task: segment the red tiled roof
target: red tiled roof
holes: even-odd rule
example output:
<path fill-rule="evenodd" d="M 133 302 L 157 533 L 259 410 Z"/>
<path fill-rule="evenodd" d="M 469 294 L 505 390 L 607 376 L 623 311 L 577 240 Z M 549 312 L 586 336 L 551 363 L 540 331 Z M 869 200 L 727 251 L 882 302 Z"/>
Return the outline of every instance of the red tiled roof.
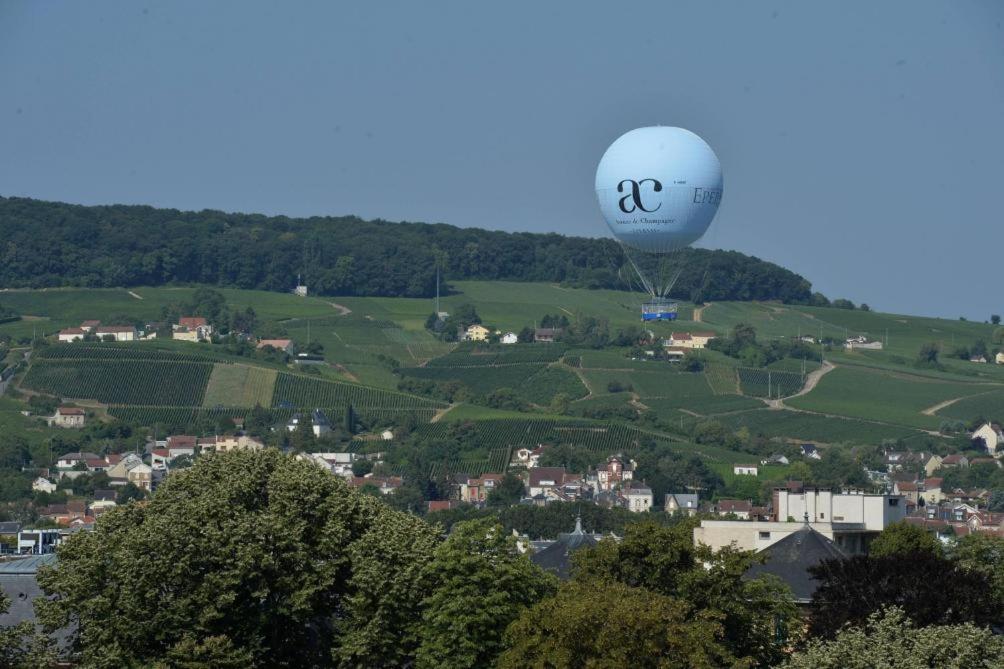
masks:
<path fill-rule="evenodd" d="M 135 328 L 133 326 L 117 325 L 111 325 L 107 326 L 101 326 L 96 329 L 96 334 L 107 333 L 116 333 L 135 332 Z"/>
<path fill-rule="evenodd" d="M 428 506 L 427 511 L 430 512 L 448 510 L 454 507 L 455 503 L 453 500 L 433 500 L 428 502 Z"/>
<path fill-rule="evenodd" d="M 924 484 L 927 489 L 933 489 L 938 488 L 939 490 L 943 482 L 943 478 L 939 477 L 934 477 L 925 479 Z"/>
<path fill-rule="evenodd" d="M 58 407 L 56 412 L 62 415 L 85 415 L 85 410 L 81 408 L 75 407 Z"/>
<path fill-rule="evenodd" d="M 966 457 L 961 454 L 953 454 L 947 456 L 942 460 L 942 464 L 956 464 L 962 461 Z"/>
<path fill-rule="evenodd" d="M 207 325 L 207 320 L 203 317 L 180 317 L 178 324 L 181 326 L 193 328 L 203 327 Z"/>
<path fill-rule="evenodd" d="M 166 443 L 168 448 L 195 448 L 197 441 L 197 437 L 190 435 L 174 435 L 167 437 Z"/>
<path fill-rule="evenodd" d="M 84 329 L 75 327 L 71 327 L 59 331 L 58 335 L 82 335 L 87 334 Z"/>
<path fill-rule="evenodd" d="M 263 339 L 258 343 L 257 348 L 263 348 L 267 346 L 270 346 L 277 349 L 284 349 L 289 347 L 292 343 L 292 339 Z"/>
<path fill-rule="evenodd" d="M 170 453 L 169 449 L 153 449 L 151 453 L 159 457 L 169 457 Z"/>
<path fill-rule="evenodd" d="M 919 490 L 919 486 L 915 482 L 900 481 L 895 484 L 897 489 L 901 492 L 915 492 Z"/>
<path fill-rule="evenodd" d="M 529 483 L 530 487 L 539 487 L 542 481 L 554 481 L 554 485 L 562 485 L 567 475 L 565 469 L 561 467 L 538 467 L 530 470 Z"/>
<path fill-rule="evenodd" d="M 725 499 L 718 502 L 718 508 L 720 513 L 741 512 L 750 512 L 752 508 L 751 502 L 747 500 L 733 500 Z"/>

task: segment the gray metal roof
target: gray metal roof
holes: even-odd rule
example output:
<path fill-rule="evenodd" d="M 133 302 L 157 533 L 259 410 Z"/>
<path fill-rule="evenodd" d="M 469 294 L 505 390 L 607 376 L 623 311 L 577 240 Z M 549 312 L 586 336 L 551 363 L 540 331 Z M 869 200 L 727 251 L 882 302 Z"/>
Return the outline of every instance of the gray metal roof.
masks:
<path fill-rule="evenodd" d="M 567 580 L 570 575 L 571 560 L 570 559 L 571 553 L 580 549 L 594 547 L 598 542 L 593 536 L 584 532 L 581 526 L 581 519 L 577 518 L 575 529 L 572 533 L 560 535 L 557 541 L 530 556 L 532 561 L 543 569 L 555 573 L 561 580 Z"/>
<path fill-rule="evenodd" d="M 20 531 L 21 525 L 20 523 L 11 521 L 6 522 L 0 522 L 0 534 L 15 534 Z"/>
<path fill-rule="evenodd" d="M 40 555 L 33 555 L 0 562 L 0 574 L 35 574 L 40 567 L 50 565 L 56 562 L 57 556 L 53 553 Z"/>
<path fill-rule="evenodd" d="M 825 560 L 842 559 L 847 556 L 828 538 L 805 524 L 804 527 L 762 550 L 767 556 L 766 563 L 752 566 L 745 574 L 744 578 L 754 578 L 763 574 L 770 574 L 776 576 L 790 587 L 795 601 L 799 603 L 809 603 L 819 584 L 807 570 Z"/>

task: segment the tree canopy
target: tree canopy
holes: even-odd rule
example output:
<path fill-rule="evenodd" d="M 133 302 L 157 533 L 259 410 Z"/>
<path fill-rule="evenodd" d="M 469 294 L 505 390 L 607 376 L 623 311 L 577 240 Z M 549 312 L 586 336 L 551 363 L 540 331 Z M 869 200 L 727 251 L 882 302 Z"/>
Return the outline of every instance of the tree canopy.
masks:
<path fill-rule="evenodd" d="M 845 628 L 839 631 L 833 640 L 818 639 L 809 642 L 806 648 L 796 653 L 783 665 L 784 669 L 870 669 L 876 667 L 892 669 L 912 669 L 916 667 L 938 667 L 944 669 L 987 669 L 1004 666 L 1004 639 L 987 629 L 969 623 L 935 626 L 917 627 L 901 608 L 892 607 L 871 614 L 863 625 Z"/>
<path fill-rule="evenodd" d="M 820 583 L 814 594 L 810 628 L 813 634 L 832 639 L 844 624 L 863 625 L 873 613 L 890 604 L 898 605 L 917 624 L 921 626 L 969 622 L 982 626 L 1002 622 L 1004 616 L 986 575 L 973 570 L 968 570 L 950 560 L 928 552 L 905 555 L 897 554 L 880 557 L 856 556 L 841 560 L 827 560 L 809 570 Z"/>
<path fill-rule="evenodd" d="M 397 643 L 406 653 L 409 639 L 416 639 L 415 616 L 424 592 L 417 582 L 436 542 L 436 532 L 418 519 L 391 510 L 377 500 L 352 492 L 344 483 L 314 465 L 268 450 L 255 453 L 215 454 L 199 458 L 192 467 L 172 475 L 146 504 L 127 504 L 103 515 L 94 532 L 77 534 L 62 546 L 58 568 L 40 571 L 39 582 L 55 598 L 39 605 L 39 618 L 50 630 L 77 621 L 76 641 L 83 662 L 90 666 L 135 666 L 174 656 L 198 659 L 207 666 L 308 666 L 329 664 L 332 650 L 363 662 Z"/>
<path fill-rule="evenodd" d="M 363 220 L 352 216 L 298 219 L 213 211 L 189 212 L 140 206 L 83 206 L 18 198 L 0 198 L 0 284 L 12 287 L 82 286 L 87 287 L 150 286 L 183 282 L 280 291 L 292 289 L 298 272 L 304 275 L 312 293 L 323 295 L 353 295 L 427 297 L 435 294 L 437 265 L 447 280 L 469 279 L 560 282 L 587 288 L 626 288 L 621 272 L 627 261 L 614 240 L 567 237 L 555 234 L 508 233 L 468 227 Z M 676 297 L 724 300 L 776 300 L 809 304 L 812 285 L 803 277 L 769 262 L 735 252 L 689 249 L 683 253 L 684 270 L 676 285 Z"/>
<path fill-rule="evenodd" d="M 906 556 L 916 553 L 925 553 L 938 556 L 942 555 L 942 548 L 937 538 L 931 532 L 903 521 L 892 524 L 885 528 L 872 542 L 869 547 L 869 555 L 873 557 L 893 556 L 897 555 Z"/>

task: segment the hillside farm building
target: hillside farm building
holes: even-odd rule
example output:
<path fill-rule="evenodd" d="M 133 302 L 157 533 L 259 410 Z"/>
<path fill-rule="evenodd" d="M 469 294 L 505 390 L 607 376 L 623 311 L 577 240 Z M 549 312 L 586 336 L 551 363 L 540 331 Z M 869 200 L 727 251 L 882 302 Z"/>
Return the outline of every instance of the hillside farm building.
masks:
<path fill-rule="evenodd" d="M 172 338 L 178 340 L 196 342 L 208 340 L 212 335 L 213 329 L 204 317 L 181 317 L 176 325 L 173 326 Z"/>
<path fill-rule="evenodd" d="M 673 332 L 664 342 L 664 346 L 667 347 L 690 349 L 704 349 L 710 340 L 715 338 L 719 335 L 713 332 Z"/>
<path fill-rule="evenodd" d="M 85 413 L 84 409 L 75 407 L 58 407 L 55 414 L 52 419 L 52 424 L 58 427 L 69 428 L 80 428 L 84 427 L 85 419 Z"/>

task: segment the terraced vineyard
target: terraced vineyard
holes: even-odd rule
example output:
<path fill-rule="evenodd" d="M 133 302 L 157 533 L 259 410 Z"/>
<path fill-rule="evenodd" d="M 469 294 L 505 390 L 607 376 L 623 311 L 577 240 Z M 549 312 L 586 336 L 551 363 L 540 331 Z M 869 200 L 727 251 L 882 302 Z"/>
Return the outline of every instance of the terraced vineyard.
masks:
<path fill-rule="evenodd" d="M 922 414 L 924 410 L 941 402 L 963 397 L 978 395 L 1001 388 L 1001 386 L 984 383 L 971 383 L 942 380 L 904 373 L 893 373 L 861 367 L 839 366 L 822 378 L 811 393 L 786 402 L 793 407 L 817 412 L 872 420 L 934 430 L 938 429 L 942 419 L 936 416 Z"/>
<path fill-rule="evenodd" d="M 33 358 L 47 360 L 55 359 L 68 360 L 142 360 L 198 362 L 222 359 L 222 354 L 215 354 L 207 349 L 192 346 L 193 351 L 177 351 L 154 348 L 155 344 L 150 342 L 110 343 L 78 343 L 52 344 L 33 352 Z"/>
<path fill-rule="evenodd" d="M 240 407 L 210 408 L 188 407 L 164 407 L 136 406 L 122 407 L 109 407 L 108 414 L 122 421 L 139 425 L 152 425 L 157 424 L 182 427 L 210 419 L 233 418 L 246 418 L 251 414 L 251 409 Z M 295 410 L 272 409 L 268 411 L 270 420 L 276 423 L 288 421 Z"/>
<path fill-rule="evenodd" d="M 175 406 L 201 406 L 213 367 L 212 363 L 171 361 L 135 360 L 41 359 L 33 362 L 23 382 L 24 387 L 65 398 L 94 399 L 107 404 L 137 404 Z"/>
<path fill-rule="evenodd" d="M 964 421 L 969 421 L 979 418 L 1004 422 L 1004 389 L 998 389 L 983 393 L 961 399 L 937 411 L 937 416 Z"/>
<path fill-rule="evenodd" d="M 120 346 L 71 344 L 40 349 L 21 385 L 28 389 L 73 399 L 94 400 L 111 405 L 111 415 L 135 422 L 145 416 L 153 421 L 179 425 L 220 411 L 225 416 L 241 416 L 256 405 L 289 413 L 295 409 L 328 408 L 336 415 L 350 403 L 357 411 L 377 415 L 414 411 L 420 419 L 430 419 L 443 403 L 399 392 L 344 382 L 330 381 L 248 364 L 212 361 L 202 357 L 198 351 L 189 352 L 152 349 L 142 344 Z"/>
<path fill-rule="evenodd" d="M 215 364 L 210 377 L 203 404 L 208 407 L 225 406 L 253 407 L 257 405 L 265 407 L 270 407 L 278 372 L 273 369 L 243 365 Z"/>
<path fill-rule="evenodd" d="M 281 408 L 342 407 L 349 404 L 358 409 L 397 411 L 406 411 L 420 409 L 433 410 L 445 404 L 436 401 L 402 393 L 347 383 L 317 379 L 310 377 L 285 373 L 278 373 L 270 406 Z"/>
<path fill-rule="evenodd" d="M 884 440 L 927 436 L 923 433 L 909 428 L 870 422 L 851 418 L 833 417 L 794 411 L 762 408 L 754 410 L 716 416 L 715 419 L 735 430 L 746 427 L 754 434 L 762 433 L 767 436 L 828 443 L 842 442 L 855 443 L 879 443 Z"/>
<path fill-rule="evenodd" d="M 429 361 L 427 367 L 469 367 L 498 366 L 519 364 L 548 363 L 555 362 L 561 358 L 566 349 L 559 344 L 522 344 L 504 346 L 498 349 L 473 349 L 465 347 L 456 349 L 446 355 Z"/>
<path fill-rule="evenodd" d="M 754 397 L 781 398 L 793 395 L 799 391 L 804 386 L 804 378 L 800 373 L 788 371 L 778 371 L 756 368 L 738 367 L 737 372 L 741 389 L 743 394 Z"/>

